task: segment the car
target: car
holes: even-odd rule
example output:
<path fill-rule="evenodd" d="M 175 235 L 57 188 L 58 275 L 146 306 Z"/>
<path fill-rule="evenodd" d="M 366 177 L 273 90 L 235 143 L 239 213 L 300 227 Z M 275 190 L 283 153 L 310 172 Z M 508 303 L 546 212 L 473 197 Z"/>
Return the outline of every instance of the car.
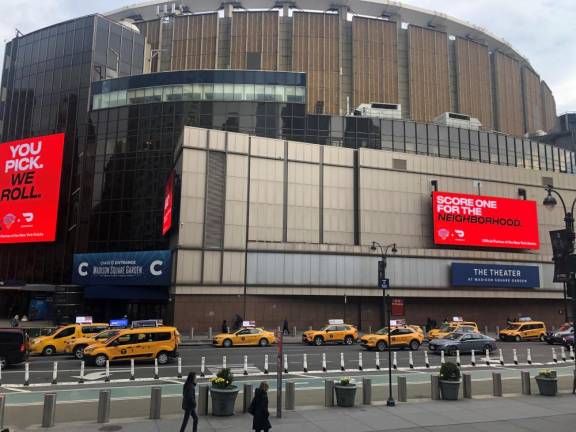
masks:
<path fill-rule="evenodd" d="M 519 321 L 510 323 L 507 328 L 500 331 L 499 334 L 499 339 L 502 341 L 515 341 L 517 342 L 529 340 L 537 340 L 544 341 L 546 334 L 546 327 L 544 322 L 538 321 Z"/>
<path fill-rule="evenodd" d="M 59 353 L 65 353 L 66 347 L 66 342 L 78 339 L 82 337 L 91 337 L 109 328 L 109 324 L 105 323 L 94 323 L 92 324 L 72 324 L 55 328 L 47 335 L 40 336 L 33 339 L 30 344 L 30 350 L 31 354 L 39 354 L 49 356 Z"/>
<path fill-rule="evenodd" d="M 382 351 L 386 350 L 388 346 L 402 348 L 406 347 L 412 350 L 418 350 L 424 339 L 423 331 L 415 328 L 417 326 L 403 326 L 401 327 L 391 327 L 392 329 L 390 334 L 391 342 L 389 342 L 388 327 L 384 328 L 375 333 L 364 335 L 361 339 L 361 344 L 365 349 Z"/>
<path fill-rule="evenodd" d="M 85 347 L 86 347 L 100 341 L 104 341 L 117 334 L 121 330 L 117 329 L 108 329 L 94 336 L 82 337 L 78 339 L 71 339 L 66 341 L 65 352 L 68 354 L 73 354 L 74 357 L 80 360 L 84 358 L 83 352 Z"/>
<path fill-rule="evenodd" d="M 457 351 L 464 353 L 473 351 L 482 352 L 489 350 L 490 353 L 496 349 L 496 344 L 495 339 L 480 333 L 474 332 L 470 333 L 460 332 L 454 332 L 442 338 L 436 339 L 429 342 L 429 351 L 433 353 L 439 353 L 443 351 L 449 355 L 455 355 Z"/>
<path fill-rule="evenodd" d="M 573 333 L 570 335 L 565 336 L 564 335 L 562 344 L 567 348 L 575 346 L 574 345 L 574 333 Z"/>
<path fill-rule="evenodd" d="M 553 331 L 547 332 L 544 339 L 549 344 L 563 344 L 563 338 L 574 333 L 573 325 L 569 323 L 565 323 Z"/>
<path fill-rule="evenodd" d="M 275 343 L 276 343 L 276 338 L 273 332 L 268 331 L 262 328 L 251 327 L 247 328 L 241 328 L 235 332 L 218 334 L 212 339 L 213 346 L 229 348 L 233 346 L 255 346 L 266 347 Z"/>
<path fill-rule="evenodd" d="M 358 330 L 353 325 L 345 324 L 330 324 L 318 330 L 311 330 L 303 332 L 302 341 L 305 344 L 319 346 L 330 343 L 339 343 L 347 345 L 352 345 L 358 338 Z"/>
<path fill-rule="evenodd" d="M 431 340 L 442 338 L 448 335 L 453 332 L 463 332 L 474 333 L 479 332 L 476 322 L 458 321 L 450 321 L 452 322 L 447 322 L 441 325 L 440 328 L 430 330 L 428 334 L 428 339 Z"/>
<path fill-rule="evenodd" d="M 24 330 L 15 328 L 0 328 L 0 369 L 4 369 L 8 366 L 26 362 L 28 358 L 28 338 Z"/>
<path fill-rule="evenodd" d="M 105 366 L 107 361 L 112 362 L 134 359 L 135 360 L 150 360 L 157 359 L 159 364 L 167 364 L 171 359 L 178 356 L 178 349 L 180 342 L 180 335 L 176 327 L 162 326 L 157 327 L 146 327 L 126 329 L 121 330 L 115 335 L 104 341 L 99 341 L 84 348 L 84 358 L 89 364 L 93 364 L 99 367 Z"/>

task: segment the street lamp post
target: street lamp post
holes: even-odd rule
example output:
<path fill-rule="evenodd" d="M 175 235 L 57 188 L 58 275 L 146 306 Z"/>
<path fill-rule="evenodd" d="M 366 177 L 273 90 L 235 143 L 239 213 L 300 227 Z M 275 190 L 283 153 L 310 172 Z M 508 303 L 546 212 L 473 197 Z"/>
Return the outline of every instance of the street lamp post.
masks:
<path fill-rule="evenodd" d="M 554 208 L 557 204 L 557 199 L 553 196 L 555 195 L 559 198 L 563 208 L 566 235 L 569 242 L 569 247 L 564 258 L 566 259 L 574 253 L 574 247 L 576 236 L 574 229 L 574 211 L 576 204 L 576 197 L 572 203 L 569 212 L 567 206 L 561 194 L 551 186 L 546 186 L 547 195 L 543 201 L 543 205 L 550 209 Z M 568 269 L 568 279 L 566 282 L 566 291 L 571 294 L 572 312 L 571 322 L 574 334 L 573 343 L 574 353 L 576 350 L 576 278 L 575 269 L 569 266 Z M 573 394 L 576 393 L 576 359 L 575 362 L 573 384 Z"/>
<path fill-rule="evenodd" d="M 396 405 L 393 397 L 392 384 L 392 370 L 391 347 L 392 338 L 391 334 L 390 321 L 391 310 L 390 309 L 390 296 L 386 294 L 386 290 L 389 288 L 389 284 L 385 277 L 386 261 L 389 249 L 393 253 L 397 252 L 396 244 L 394 243 L 383 247 L 380 243 L 373 241 L 372 243 L 371 250 L 375 251 L 379 248 L 381 255 L 381 260 L 379 264 L 379 287 L 382 291 L 384 310 L 384 321 L 383 326 L 387 324 L 388 332 L 388 364 L 389 386 L 389 397 L 387 401 L 387 406 L 392 407 Z"/>

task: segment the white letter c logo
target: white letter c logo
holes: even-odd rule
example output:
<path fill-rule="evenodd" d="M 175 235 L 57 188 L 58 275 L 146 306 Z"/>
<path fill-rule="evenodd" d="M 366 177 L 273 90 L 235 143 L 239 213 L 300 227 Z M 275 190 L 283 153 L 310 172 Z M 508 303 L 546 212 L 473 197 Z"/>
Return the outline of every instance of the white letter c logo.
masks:
<path fill-rule="evenodd" d="M 158 276 L 162 275 L 163 271 L 157 268 L 161 266 L 162 266 L 163 262 L 159 260 L 156 260 L 152 262 L 150 266 L 150 271 L 153 276 Z"/>
<path fill-rule="evenodd" d="M 88 264 L 87 262 L 83 262 L 79 264 L 78 268 L 78 272 L 80 276 L 87 276 L 88 274 L 87 267 L 88 269 Z"/>

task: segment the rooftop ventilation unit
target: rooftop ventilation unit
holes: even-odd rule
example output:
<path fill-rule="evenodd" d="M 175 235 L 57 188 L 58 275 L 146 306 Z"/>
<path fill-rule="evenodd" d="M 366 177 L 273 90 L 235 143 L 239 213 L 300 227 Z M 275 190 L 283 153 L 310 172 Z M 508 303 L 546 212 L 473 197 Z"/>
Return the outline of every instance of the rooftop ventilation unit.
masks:
<path fill-rule="evenodd" d="M 434 123 L 446 126 L 456 127 L 477 130 L 482 126 L 481 122 L 476 118 L 463 114 L 449 112 L 445 112 L 438 116 L 433 120 Z"/>
<path fill-rule="evenodd" d="M 353 116 L 372 117 L 394 119 L 401 119 L 401 105 L 392 103 L 373 102 L 359 105 L 354 111 Z"/>

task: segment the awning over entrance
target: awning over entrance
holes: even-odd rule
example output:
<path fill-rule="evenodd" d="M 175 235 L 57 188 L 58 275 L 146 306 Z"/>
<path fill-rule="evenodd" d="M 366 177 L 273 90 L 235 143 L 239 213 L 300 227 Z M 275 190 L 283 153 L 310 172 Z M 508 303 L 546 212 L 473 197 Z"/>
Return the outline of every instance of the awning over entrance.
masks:
<path fill-rule="evenodd" d="M 151 300 L 166 301 L 169 297 L 169 292 L 168 287 L 150 286 L 86 286 L 84 292 L 84 299 L 110 299 L 133 300 Z"/>

